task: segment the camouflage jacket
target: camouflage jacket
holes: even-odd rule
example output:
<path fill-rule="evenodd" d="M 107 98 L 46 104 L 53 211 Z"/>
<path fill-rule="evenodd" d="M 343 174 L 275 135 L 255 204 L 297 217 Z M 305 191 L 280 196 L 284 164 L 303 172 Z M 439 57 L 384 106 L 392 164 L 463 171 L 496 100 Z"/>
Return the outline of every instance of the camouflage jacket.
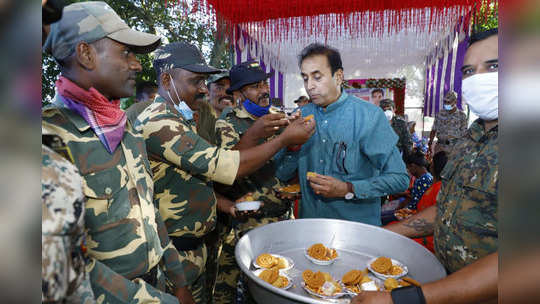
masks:
<path fill-rule="evenodd" d="M 289 209 L 288 204 L 276 197 L 273 188 L 283 186 L 276 176 L 276 168 L 273 160 L 270 160 L 262 167 L 250 175 L 238 180 L 230 188 L 220 184 L 216 188 L 221 194 L 233 200 L 235 200 L 252 191 L 254 199 L 266 202 L 262 208 L 263 215 L 275 217 L 281 215 Z M 219 146 L 230 149 L 236 145 L 240 140 L 241 136 L 252 126 L 257 118 L 250 114 L 242 107 L 238 108 L 226 108 L 216 122 L 216 138 Z M 258 144 L 262 144 L 265 140 L 261 140 Z"/>
<path fill-rule="evenodd" d="M 208 102 L 201 102 L 199 108 L 199 117 L 197 123 L 197 133 L 203 138 L 213 145 L 217 145 L 216 144 L 215 124 L 218 117 L 216 112 L 212 105 Z"/>
<path fill-rule="evenodd" d="M 413 144 L 411 135 L 407 126 L 406 122 L 403 118 L 399 117 L 394 117 L 391 121 L 391 125 L 394 131 L 399 137 L 398 141 L 397 146 L 400 152 L 406 151 L 407 152 L 411 151 Z"/>
<path fill-rule="evenodd" d="M 83 180 L 74 166 L 68 161 L 46 146 L 42 146 L 42 260 L 42 302 L 48 301 L 89 304 L 95 302 L 93 292 L 90 285 L 89 275 L 85 270 L 86 258 L 84 250 L 85 243 L 84 234 L 84 207 Z"/>
<path fill-rule="evenodd" d="M 468 134 L 456 144 L 456 152 L 451 155 L 442 173 L 442 187 L 437 198 L 437 217 L 434 234 L 434 244 L 436 255 L 449 272 L 454 272 L 479 259 L 496 251 L 498 247 L 498 218 L 497 214 L 498 202 L 498 125 L 486 133 L 481 121 L 477 120 L 470 128 Z"/>
<path fill-rule="evenodd" d="M 149 100 L 145 101 L 137 102 L 133 104 L 125 111 L 128 119 L 131 123 L 133 126 L 136 120 L 136 119 L 141 112 L 152 103 L 152 100 Z"/>
<path fill-rule="evenodd" d="M 179 254 L 170 241 L 164 224 L 157 209 L 152 203 L 153 191 L 153 184 L 150 166 L 147 157 L 144 140 L 140 134 L 136 134 L 128 121 L 121 143 L 111 156 L 85 120 L 74 112 L 64 107 L 62 102 L 57 99 L 52 107 L 44 109 L 42 116 L 42 133 L 59 137 L 55 149 L 67 155 L 78 169 L 85 181 L 83 192 L 87 199 L 85 221 L 87 232 L 87 247 L 90 259 L 87 267 L 96 299 L 106 302 L 132 303 L 148 301 L 159 301 L 167 303 L 176 303 L 178 299 L 158 290 L 165 290 L 163 285 L 159 285 L 157 289 L 138 278 L 157 265 L 174 287 L 181 287 L 186 285 L 183 268 L 179 261 Z"/>
<path fill-rule="evenodd" d="M 197 134 L 194 120 L 187 121 L 174 107 L 162 98 L 158 96 L 153 103 L 138 116 L 135 127 L 144 136 L 154 177 L 154 186 L 155 192 L 154 201 L 163 217 L 170 236 L 199 237 L 203 236 L 214 229 L 216 221 L 216 198 L 214 193 L 212 180 L 227 184 L 232 184 L 238 170 L 240 157 L 239 152 L 222 149 L 211 145 Z"/>
<path fill-rule="evenodd" d="M 439 141 L 443 140 L 447 140 L 453 138 L 460 138 L 464 136 L 467 132 L 467 119 L 466 115 L 463 111 L 457 110 L 453 113 L 443 110 L 439 111 L 435 117 L 433 128 L 436 132 L 437 137 Z"/>

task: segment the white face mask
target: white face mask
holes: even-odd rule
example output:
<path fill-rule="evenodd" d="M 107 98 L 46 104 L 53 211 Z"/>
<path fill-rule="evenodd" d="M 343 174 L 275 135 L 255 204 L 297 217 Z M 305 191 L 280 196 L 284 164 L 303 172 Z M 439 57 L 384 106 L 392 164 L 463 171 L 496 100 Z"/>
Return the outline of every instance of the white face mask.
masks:
<path fill-rule="evenodd" d="M 444 104 L 443 106 L 445 110 L 450 111 L 455 107 L 452 105 Z"/>
<path fill-rule="evenodd" d="M 480 118 L 484 120 L 489 121 L 498 119 L 498 72 L 492 72 L 490 73 L 484 73 L 476 74 L 463 80 L 462 85 L 462 95 L 467 103 L 471 111 Z"/>
<path fill-rule="evenodd" d="M 186 120 L 192 120 L 193 118 L 193 112 L 189 107 L 180 97 L 175 86 L 174 81 L 172 75 L 170 75 L 172 84 L 176 95 L 179 102 L 178 104 L 174 104 L 174 102 L 169 92 L 167 91 L 168 94 L 171 101 L 173 101 L 174 106 L 177 111 L 183 115 Z"/>
<path fill-rule="evenodd" d="M 388 110 L 384 111 L 384 113 L 387 119 L 390 120 L 393 118 L 394 114 L 391 110 Z"/>

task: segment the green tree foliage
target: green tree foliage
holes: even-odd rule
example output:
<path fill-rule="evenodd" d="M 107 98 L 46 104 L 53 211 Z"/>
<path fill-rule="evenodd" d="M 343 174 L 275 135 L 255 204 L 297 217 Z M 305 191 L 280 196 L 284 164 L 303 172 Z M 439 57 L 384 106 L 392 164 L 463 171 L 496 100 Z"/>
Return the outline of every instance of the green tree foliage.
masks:
<path fill-rule="evenodd" d="M 142 0 L 105 0 L 129 26 L 138 30 L 163 36 L 162 43 L 168 43 L 178 41 L 186 41 L 197 45 L 202 51 L 208 62 L 219 68 L 230 68 L 230 59 L 228 41 L 216 35 L 216 27 L 213 21 L 213 16 L 204 15 L 200 12 L 192 13 L 190 8 L 183 2 L 168 1 Z M 42 60 L 42 90 L 43 102 L 47 103 L 54 95 L 54 82 L 59 74 L 59 70 L 53 58 L 43 53 Z M 137 81 L 156 81 L 156 76 L 152 66 L 152 58 L 151 54 L 137 55 L 143 68 L 142 72 L 138 74 Z M 122 107 L 128 107 L 133 101 L 133 97 L 122 102 Z M 65 0 L 66 5 L 71 3 L 82 2 L 82 0 Z"/>
<path fill-rule="evenodd" d="M 498 28 L 498 11 L 499 7 L 497 2 L 493 2 L 491 3 L 482 5 L 478 12 L 474 15 L 472 27 L 473 32 L 480 32 L 495 28 Z"/>

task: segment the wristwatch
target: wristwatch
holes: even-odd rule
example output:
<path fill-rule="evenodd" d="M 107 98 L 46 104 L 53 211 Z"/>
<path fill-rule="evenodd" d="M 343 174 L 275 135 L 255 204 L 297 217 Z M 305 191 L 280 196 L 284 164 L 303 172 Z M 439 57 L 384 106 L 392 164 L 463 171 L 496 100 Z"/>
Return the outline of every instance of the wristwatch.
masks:
<path fill-rule="evenodd" d="M 350 182 L 346 182 L 347 186 L 347 193 L 345 195 L 345 199 L 348 200 L 353 199 L 355 195 L 354 192 L 353 186 Z"/>

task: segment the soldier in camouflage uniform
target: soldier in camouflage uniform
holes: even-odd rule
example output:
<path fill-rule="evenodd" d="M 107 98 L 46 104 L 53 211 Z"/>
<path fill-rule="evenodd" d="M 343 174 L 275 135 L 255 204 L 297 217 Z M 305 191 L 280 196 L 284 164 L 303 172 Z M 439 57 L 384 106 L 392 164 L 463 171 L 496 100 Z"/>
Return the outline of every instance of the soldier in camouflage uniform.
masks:
<path fill-rule="evenodd" d="M 273 161 L 269 161 L 261 168 L 244 179 L 238 180 L 230 187 L 221 186 L 217 187 L 218 191 L 233 201 L 251 192 L 253 199 L 265 202 L 257 217 L 250 217 L 244 221 L 233 220 L 234 229 L 225 237 L 222 251 L 219 258 L 218 277 L 214 298 L 217 303 L 235 303 L 237 284 L 241 272 L 235 260 L 234 251 L 236 243 L 241 236 L 253 228 L 278 221 L 292 218 L 291 205 L 289 200 L 283 200 L 275 196 L 273 188 L 283 186 L 275 175 L 275 166 Z M 268 86 L 258 84 L 262 82 L 267 82 L 267 75 L 256 62 L 246 62 L 235 66 L 230 70 L 231 85 L 228 91 L 242 96 L 246 99 L 255 100 L 255 104 L 262 108 L 269 105 Z M 239 108 L 226 108 L 216 123 L 216 135 L 219 146 L 231 149 L 237 145 L 241 138 L 254 123 L 262 116 L 267 115 L 268 111 L 250 113 L 243 104 Z M 260 134 L 254 144 L 262 144 L 270 133 L 266 135 Z M 250 85 L 254 88 L 249 91 Z"/>
<path fill-rule="evenodd" d="M 56 85 L 58 92 L 52 106 L 43 110 L 42 133 L 51 137 L 52 148 L 63 155 L 77 167 L 85 182 L 82 190 L 87 200 L 85 208 L 85 223 L 88 234 L 86 239 L 89 258 L 86 269 L 89 273 L 92 287 L 96 300 L 101 303 L 193 303 L 184 275 L 177 251 L 169 240 L 166 228 L 157 209 L 153 204 L 153 182 L 143 137 L 134 130 L 119 106 L 119 98 L 130 96 L 134 89 L 136 72 L 140 71 L 141 67 L 133 52 L 149 52 L 159 45 L 160 37 L 131 30 L 105 2 L 79 2 L 65 7 L 62 19 L 51 26 L 51 31 L 43 48 L 59 62 L 62 74 Z"/>
<path fill-rule="evenodd" d="M 439 111 L 435 117 L 434 125 L 430 134 L 429 144 L 430 151 L 435 135 L 438 139 L 435 153 L 442 150 L 448 153 L 452 152 L 453 147 L 457 141 L 459 139 L 465 135 L 467 131 L 467 118 L 465 113 L 457 108 L 456 103 L 457 99 L 457 95 L 454 91 L 450 91 L 445 96 L 443 100 L 443 110 Z"/>
<path fill-rule="evenodd" d="M 380 101 L 380 107 L 386 113 L 390 113 L 386 111 L 391 111 L 392 113 L 390 120 L 391 125 L 395 132 L 399 137 L 397 145 L 398 148 L 401 153 L 409 153 L 412 149 L 413 144 L 411 135 L 408 128 L 407 123 L 404 119 L 400 117 L 395 115 L 395 104 L 393 100 L 389 99 L 384 99 Z"/>
<path fill-rule="evenodd" d="M 204 138 L 210 143 L 214 145 L 216 144 L 215 131 L 215 125 L 216 121 L 221 114 L 222 110 L 233 105 L 232 95 L 226 93 L 226 89 L 228 89 L 230 85 L 230 80 L 228 71 L 212 75 L 208 78 L 207 84 L 209 91 L 208 102 L 200 103 L 199 111 L 199 119 L 197 123 L 197 129 L 200 136 Z"/>
<path fill-rule="evenodd" d="M 498 182 L 498 127 L 496 126 L 486 132 L 483 121 L 476 121 L 470 126 L 467 136 L 458 142 L 444 170 L 441 175 L 443 186 L 437 198 L 437 219 L 434 232 L 435 238 L 435 251 L 440 261 L 452 273 L 481 258 L 497 250 L 498 244 L 498 225 L 497 204 Z"/>
<path fill-rule="evenodd" d="M 364 292 L 351 303 L 389 303 L 393 300 L 397 302 L 419 303 L 493 303 L 497 301 L 498 291 L 498 178 L 498 45 L 497 29 L 471 35 L 470 44 L 464 59 L 464 64 L 461 70 L 463 74 L 463 95 L 470 107 L 479 118 L 470 127 L 466 135 L 457 142 L 442 173 L 442 186 L 437 198 L 437 205 L 428 208 L 404 221 L 385 228 L 409 237 L 419 237 L 434 233 L 434 247 L 436 255 L 451 275 L 446 278 L 417 287 L 408 287 L 421 292 L 408 292 L 407 301 L 399 295 L 406 293 L 399 290 L 393 290 L 391 295 L 381 292 Z"/>
<path fill-rule="evenodd" d="M 84 207 L 83 180 L 74 166 L 68 161 L 46 146 L 42 146 L 42 302 L 54 302 L 90 304 L 95 302 L 93 292 L 90 285 L 89 275 L 85 270 L 86 262 L 84 228 Z"/>
<path fill-rule="evenodd" d="M 186 272 L 186 278 L 196 301 L 200 303 L 206 303 L 210 300 L 209 289 L 206 285 L 205 266 L 207 259 L 207 249 L 204 242 L 206 235 L 216 227 L 216 207 L 234 216 L 234 203 L 214 194 L 213 181 L 231 185 L 237 177 L 244 176 L 256 170 L 263 165 L 282 148 L 292 142 L 305 142 L 311 135 L 313 125 L 304 126 L 300 121 L 285 130 L 280 137 L 263 145 L 242 152 L 213 146 L 198 135 L 193 116 L 194 111 L 200 110 L 198 103 L 208 92 L 205 82 L 209 74 L 220 71 L 207 65 L 197 47 L 183 42 L 175 42 L 159 48 L 155 53 L 154 67 L 159 77 L 159 96 L 138 117 L 134 127 L 145 137 L 153 174 L 155 191 L 154 202 L 162 214 L 171 239 L 180 253 L 180 259 Z"/>

